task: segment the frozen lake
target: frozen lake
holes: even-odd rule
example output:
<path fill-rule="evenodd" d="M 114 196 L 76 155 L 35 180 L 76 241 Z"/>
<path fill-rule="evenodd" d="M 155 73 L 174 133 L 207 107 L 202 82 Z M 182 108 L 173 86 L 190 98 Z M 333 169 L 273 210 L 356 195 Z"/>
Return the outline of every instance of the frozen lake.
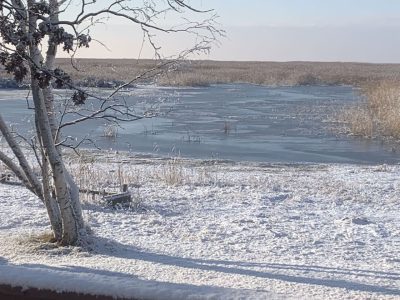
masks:
<path fill-rule="evenodd" d="M 150 154 L 208 159 L 223 159 L 268 162 L 301 163 L 305 162 L 322 163 L 399 163 L 400 156 L 389 147 L 375 141 L 366 141 L 336 135 L 332 129 L 335 125 L 334 114 L 358 99 L 357 91 L 350 87 L 341 86 L 268 87 L 244 84 L 235 84 L 196 88 L 157 88 L 149 86 L 139 87 L 123 94 L 127 103 L 141 107 L 160 101 L 164 101 L 161 105 L 162 116 L 124 124 L 118 130 L 118 136 L 115 140 L 104 137 L 104 121 L 94 121 L 68 128 L 64 134 L 92 138 L 102 149 L 115 149 Z M 26 91 L 0 90 L 0 106 L 2 115 L 16 127 L 28 131 L 32 126 L 32 111 L 27 108 Z"/>

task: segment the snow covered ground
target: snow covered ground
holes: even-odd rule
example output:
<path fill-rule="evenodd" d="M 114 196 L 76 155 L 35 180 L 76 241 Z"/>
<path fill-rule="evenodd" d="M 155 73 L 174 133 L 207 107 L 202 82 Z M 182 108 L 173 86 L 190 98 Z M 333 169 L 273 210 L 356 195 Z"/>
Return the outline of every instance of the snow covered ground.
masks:
<path fill-rule="evenodd" d="M 145 158 L 131 160 L 127 157 L 119 159 L 98 159 L 90 165 L 90 173 L 115 177 L 116 172 L 129 181 L 136 208 L 128 210 L 114 210 L 104 207 L 98 200 L 85 200 L 83 213 L 94 234 L 85 248 L 56 249 L 36 241 L 35 237 L 50 229 L 42 203 L 22 187 L 0 185 L 0 282 L 27 287 L 50 288 L 60 291 L 77 291 L 95 294 L 158 299 L 400 299 L 400 166 L 316 165 L 279 165 L 180 160 L 180 162 Z"/>

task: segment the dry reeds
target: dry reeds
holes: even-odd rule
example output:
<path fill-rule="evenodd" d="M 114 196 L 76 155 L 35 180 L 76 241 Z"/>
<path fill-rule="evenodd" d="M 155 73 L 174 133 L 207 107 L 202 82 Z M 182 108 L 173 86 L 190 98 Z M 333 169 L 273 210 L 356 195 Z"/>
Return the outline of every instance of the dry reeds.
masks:
<path fill-rule="evenodd" d="M 367 137 L 378 137 L 385 138 L 400 139 L 400 87 L 397 82 L 389 81 L 383 81 L 383 82 L 366 85 L 362 88 L 363 102 L 357 106 L 344 113 L 344 119 L 347 121 L 349 129 L 352 134 Z"/>
<path fill-rule="evenodd" d="M 158 177 L 168 185 L 173 186 L 182 184 L 184 181 L 186 176 L 185 176 L 181 161 L 178 157 L 175 157 L 170 159 L 167 163 L 161 166 L 161 171 Z"/>
<path fill-rule="evenodd" d="M 372 137 L 374 132 L 373 127 L 374 129 L 373 119 L 368 110 L 366 110 L 364 105 L 359 105 L 352 108 L 345 109 L 340 117 L 341 121 L 345 123 L 347 127 L 349 133 L 353 135 L 358 136 L 370 138 Z"/>
<path fill-rule="evenodd" d="M 359 86 L 369 82 L 378 82 L 384 80 L 394 80 L 400 82 L 400 64 L 379 64 L 357 63 L 323 62 L 243 62 L 221 61 L 187 61 L 181 63 L 170 72 L 166 72 L 158 76 L 145 76 L 142 81 L 137 83 L 156 83 L 160 85 L 183 86 L 204 86 L 222 83 L 247 83 L 269 85 L 284 85 L 288 86 L 321 84 L 332 85 L 341 84 Z M 57 59 L 57 66 L 65 70 L 76 83 L 87 86 L 112 87 L 123 82 L 127 82 L 146 71 L 154 68 L 160 62 L 155 60 L 111 59 L 77 59 L 74 63 L 75 69 L 71 64 L 70 59 Z M 0 78 L 11 78 L 5 71 L 0 69 Z"/>
<path fill-rule="evenodd" d="M 193 61 L 181 65 L 174 71 L 158 78 L 157 83 L 161 85 L 184 86 L 202 86 L 223 83 L 246 83 L 279 86 L 287 86 L 310 85 L 322 84 L 327 85 L 347 85 L 360 86 L 368 82 L 386 80 L 400 80 L 398 76 L 400 69 L 400 65 L 394 64 L 339 63 L 337 62 L 330 63 L 320 62 L 232 62 L 210 61 Z"/>

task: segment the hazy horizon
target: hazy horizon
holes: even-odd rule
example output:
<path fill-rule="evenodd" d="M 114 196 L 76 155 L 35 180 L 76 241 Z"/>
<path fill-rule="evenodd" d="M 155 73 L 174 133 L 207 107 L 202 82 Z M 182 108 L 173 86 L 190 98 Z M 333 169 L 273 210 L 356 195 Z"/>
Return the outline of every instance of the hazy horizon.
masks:
<path fill-rule="evenodd" d="M 226 37 L 220 39 L 219 44 L 212 49 L 210 54 L 191 58 L 224 61 L 276 61 L 280 62 L 299 61 L 332 62 L 389 63 L 400 63 L 400 16 L 400 1 L 388 0 L 384 2 L 377 0 L 353 0 L 349 3 L 343 0 L 327 0 L 323 2 L 316 0 L 294 0 L 290 1 L 266 0 L 251 0 L 244 3 L 238 0 L 226 1 L 197 0 L 190 3 L 196 7 L 203 8 L 215 8 L 221 28 L 226 31 Z M 113 19 L 106 25 L 101 25 L 91 31 L 93 35 L 102 41 L 109 49 L 93 41 L 90 49 L 80 49 L 78 57 L 128 59 L 151 58 L 155 55 L 149 45 L 141 46 L 143 37 L 141 31 L 125 22 Z M 160 34 L 157 38 L 164 56 L 170 56 L 188 47 L 192 41 L 178 34 L 166 35 Z"/>
<path fill-rule="evenodd" d="M 285 61 L 273 60 L 225 60 L 219 59 L 197 58 L 192 58 L 188 61 L 205 61 L 226 62 L 249 63 L 255 63 L 259 62 L 264 63 L 345 63 L 361 64 L 382 65 L 399 65 L 400 62 L 378 62 L 356 61 L 330 61 L 308 60 L 289 60 Z M 83 60 L 153 60 L 155 61 L 159 59 L 153 58 L 136 58 L 118 57 L 112 58 L 114 57 L 97 57 L 79 56 L 74 58 L 76 60 L 82 59 Z M 59 56 L 58 59 L 70 59 L 69 57 Z"/>

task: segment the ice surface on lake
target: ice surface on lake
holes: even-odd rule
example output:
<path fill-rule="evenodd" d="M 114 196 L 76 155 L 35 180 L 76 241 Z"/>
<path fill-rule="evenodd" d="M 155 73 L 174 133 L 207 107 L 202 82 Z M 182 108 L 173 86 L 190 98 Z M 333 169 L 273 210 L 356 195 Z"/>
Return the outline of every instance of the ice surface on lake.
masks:
<path fill-rule="evenodd" d="M 122 94 L 127 103 L 136 107 L 140 111 L 153 105 L 160 109 L 162 116 L 123 124 L 118 130 L 118 139 L 104 138 L 105 121 L 99 120 L 67 128 L 64 134 L 79 137 L 91 137 L 100 148 L 124 150 L 160 155 L 238 160 L 273 162 L 398 163 L 400 157 L 391 148 L 374 141 L 365 141 L 338 135 L 331 129 L 335 126 L 335 115 L 359 98 L 356 90 L 347 86 L 320 86 L 270 87 L 245 84 L 221 85 L 198 88 L 166 88 L 151 86 L 142 86 Z M 32 112 L 26 109 L 26 91 L 3 91 L 0 94 L 2 114 L 17 127 L 32 128 Z"/>

